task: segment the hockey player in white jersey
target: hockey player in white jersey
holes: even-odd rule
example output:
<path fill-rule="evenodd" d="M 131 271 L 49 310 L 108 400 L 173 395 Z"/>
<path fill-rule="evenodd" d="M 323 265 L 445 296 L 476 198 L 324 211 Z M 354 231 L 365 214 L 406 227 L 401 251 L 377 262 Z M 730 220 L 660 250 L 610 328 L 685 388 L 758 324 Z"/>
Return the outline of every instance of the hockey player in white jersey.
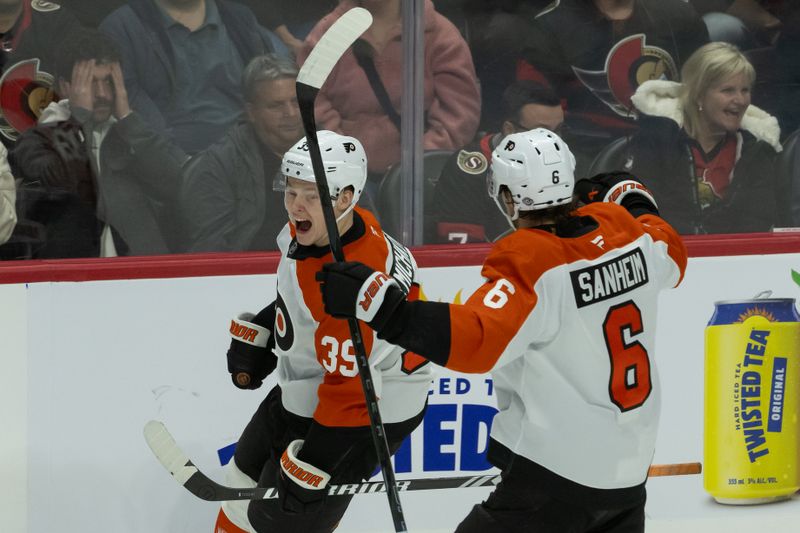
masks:
<path fill-rule="evenodd" d="M 244 314 L 232 320 L 228 367 L 236 387 L 254 389 L 275 369 L 278 385 L 271 390 L 243 432 L 227 472 L 230 485 L 278 487 L 281 499 L 223 503 L 214 533 L 280 533 L 284 532 L 321 533 L 334 530 L 353 496 L 327 497 L 327 484 L 357 483 L 369 478 L 378 465 L 371 434 L 369 418 L 347 322 L 325 314 L 315 275 L 332 256 L 308 148 L 303 138 L 283 156 L 282 169 L 286 183 L 285 201 L 289 222 L 278 237 L 281 257 L 277 273 L 277 300 L 256 315 Z M 415 262 L 409 250 L 384 233 L 372 213 L 355 206 L 366 182 L 367 159 L 358 139 L 320 130 L 318 140 L 345 255 L 388 273 L 405 296 L 414 301 L 419 294 Z M 376 337 L 364 324 L 360 326 L 390 450 L 393 454 L 424 417 L 432 366 L 424 359 Z"/>
<path fill-rule="evenodd" d="M 491 430 L 488 460 L 502 470 L 502 481 L 485 502 L 475 506 L 458 527 L 458 533 L 529 532 L 641 532 L 644 528 L 645 482 L 654 451 L 661 396 L 655 360 L 655 332 L 658 292 L 680 283 L 688 260 L 680 236 L 658 215 L 655 199 L 633 175 L 613 172 L 574 184 L 574 159 L 567 145 L 555 133 L 539 129 L 507 136 L 493 152 L 489 191 L 516 230 L 496 243 L 482 267 L 483 284 L 463 305 L 407 300 L 400 289 L 389 284 L 369 301 L 362 296 L 376 274 L 372 268 L 356 263 L 326 264 L 319 276 L 326 311 L 335 316 L 363 318 L 383 339 L 407 348 L 436 363 L 458 371 L 476 373 L 492 371 L 499 409 Z"/>

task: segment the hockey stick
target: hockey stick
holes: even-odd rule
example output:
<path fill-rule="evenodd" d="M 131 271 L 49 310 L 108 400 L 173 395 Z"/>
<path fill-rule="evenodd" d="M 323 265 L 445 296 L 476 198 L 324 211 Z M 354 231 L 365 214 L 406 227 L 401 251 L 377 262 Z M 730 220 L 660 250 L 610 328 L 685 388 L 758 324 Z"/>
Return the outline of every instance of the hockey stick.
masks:
<path fill-rule="evenodd" d="M 177 481 L 198 498 L 208 501 L 272 499 L 279 497 L 277 488 L 271 487 L 236 488 L 222 485 L 214 481 L 197 468 L 181 449 L 162 422 L 149 420 L 144 429 L 144 436 L 150 448 L 161 463 Z M 461 477 L 427 478 L 395 481 L 395 490 L 405 492 L 411 491 L 495 486 L 501 479 L 500 474 Z M 332 485 L 328 487 L 328 496 L 339 496 L 387 492 L 385 481 L 373 481 L 354 484 Z M 697 474 L 701 472 L 701 463 L 679 463 L 673 464 L 652 465 L 648 473 L 649 477 Z"/>
<path fill-rule="evenodd" d="M 365 8 L 353 8 L 340 17 L 322 36 L 309 55 L 299 72 L 296 83 L 296 92 L 307 143 L 321 203 L 332 255 L 335 261 L 341 262 L 345 260 L 337 225 L 318 141 L 315 119 L 315 102 L 317 94 L 335 65 L 350 46 L 372 24 L 372 16 Z M 390 456 L 389 450 L 363 341 L 357 319 L 350 318 L 348 324 L 369 418 L 373 442 L 382 472 L 395 531 L 399 533 L 407 530 Z"/>

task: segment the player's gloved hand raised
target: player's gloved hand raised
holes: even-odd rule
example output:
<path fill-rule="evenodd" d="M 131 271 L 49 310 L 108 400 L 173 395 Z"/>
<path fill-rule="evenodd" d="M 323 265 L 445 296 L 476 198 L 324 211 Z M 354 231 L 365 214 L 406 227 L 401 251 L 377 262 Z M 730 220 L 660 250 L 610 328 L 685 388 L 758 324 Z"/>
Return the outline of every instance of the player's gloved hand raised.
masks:
<path fill-rule="evenodd" d="M 230 327 L 231 342 L 227 354 L 227 364 L 234 385 L 241 389 L 257 389 L 262 385 L 263 381 L 275 368 L 277 364 L 277 358 L 274 353 L 275 342 L 272 333 L 275 317 L 275 307 L 273 303 L 254 316 L 250 313 L 243 313 L 231 320 Z"/>
<path fill-rule="evenodd" d="M 612 202 L 623 206 L 636 216 L 646 213 L 658 213 L 656 202 L 652 194 L 641 182 L 637 177 L 627 172 L 619 171 L 601 173 L 589 178 L 582 179 L 575 183 L 574 194 L 584 204 L 599 202 Z"/>
<path fill-rule="evenodd" d="M 405 300 L 405 294 L 394 279 L 382 272 L 376 271 L 360 262 L 325 263 L 322 270 L 316 274 L 316 278 L 320 283 L 325 311 L 332 316 L 340 318 L 356 318 L 365 322 L 376 331 L 381 331 L 398 306 Z"/>
<path fill-rule="evenodd" d="M 280 469 L 277 483 L 281 505 L 284 512 L 297 514 L 318 512 L 322 508 L 327 492 L 327 486 L 331 476 L 326 472 L 304 461 L 300 460 L 297 456 L 302 448 L 304 441 L 299 439 L 291 442 L 282 455 L 280 461 Z"/>

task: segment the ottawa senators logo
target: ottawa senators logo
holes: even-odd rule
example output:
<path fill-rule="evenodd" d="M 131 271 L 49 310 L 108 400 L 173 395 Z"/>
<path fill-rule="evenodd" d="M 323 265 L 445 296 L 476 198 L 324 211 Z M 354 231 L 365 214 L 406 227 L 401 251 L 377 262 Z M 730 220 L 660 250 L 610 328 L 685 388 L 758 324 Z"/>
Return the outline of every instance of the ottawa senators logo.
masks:
<path fill-rule="evenodd" d="M 61 6 L 57 3 L 43 0 L 33 0 L 30 5 L 36 10 L 40 12 L 50 12 L 54 11 L 59 10 Z"/>
<path fill-rule="evenodd" d="M 481 174 L 487 170 L 488 166 L 487 158 L 480 152 L 473 152 L 462 150 L 458 153 L 457 160 L 457 165 L 460 170 L 468 174 L 477 175 Z"/>
<path fill-rule="evenodd" d="M 677 81 L 678 73 L 675 63 L 669 53 L 660 48 L 646 45 L 646 35 L 636 34 L 620 40 L 608 53 L 603 71 L 590 71 L 572 67 L 577 77 L 593 94 L 619 115 L 628 118 L 635 116 L 631 97 L 642 83 L 649 80 L 659 79 Z"/>
<path fill-rule="evenodd" d="M 19 62 L 7 69 L 0 79 L 0 134 L 13 141 L 17 139 L 19 134 L 35 125 L 44 108 L 57 98 L 53 90 L 54 79 L 52 75 L 43 71 L 39 70 L 39 59 L 34 58 Z"/>

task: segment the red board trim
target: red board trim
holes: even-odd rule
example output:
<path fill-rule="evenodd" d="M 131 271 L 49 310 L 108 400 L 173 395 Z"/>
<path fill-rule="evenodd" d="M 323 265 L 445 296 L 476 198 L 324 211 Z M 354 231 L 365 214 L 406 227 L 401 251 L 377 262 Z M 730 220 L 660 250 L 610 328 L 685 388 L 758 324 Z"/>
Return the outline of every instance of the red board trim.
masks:
<path fill-rule="evenodd" d="M 77 282 L 103 280 L 170 278 L 266 274 L 275 273 L 280 255 L 276 252 L 254 252 L 230 254 L 192 254 L 161 256 L 16 261 L 0 262 L 0 284 L 63 281 Z M 685 241 L 690 257 L 753 255 L 788 253 L 800 253 L 800 232 L 762 234 L 735 234 L 712 236 L 686 236 Z M 491 248 L 489 244 L 469 245 L 432 245 L 419 247 L 412 250 L 420 267 L 468 266 L 481 264 Z"/>

